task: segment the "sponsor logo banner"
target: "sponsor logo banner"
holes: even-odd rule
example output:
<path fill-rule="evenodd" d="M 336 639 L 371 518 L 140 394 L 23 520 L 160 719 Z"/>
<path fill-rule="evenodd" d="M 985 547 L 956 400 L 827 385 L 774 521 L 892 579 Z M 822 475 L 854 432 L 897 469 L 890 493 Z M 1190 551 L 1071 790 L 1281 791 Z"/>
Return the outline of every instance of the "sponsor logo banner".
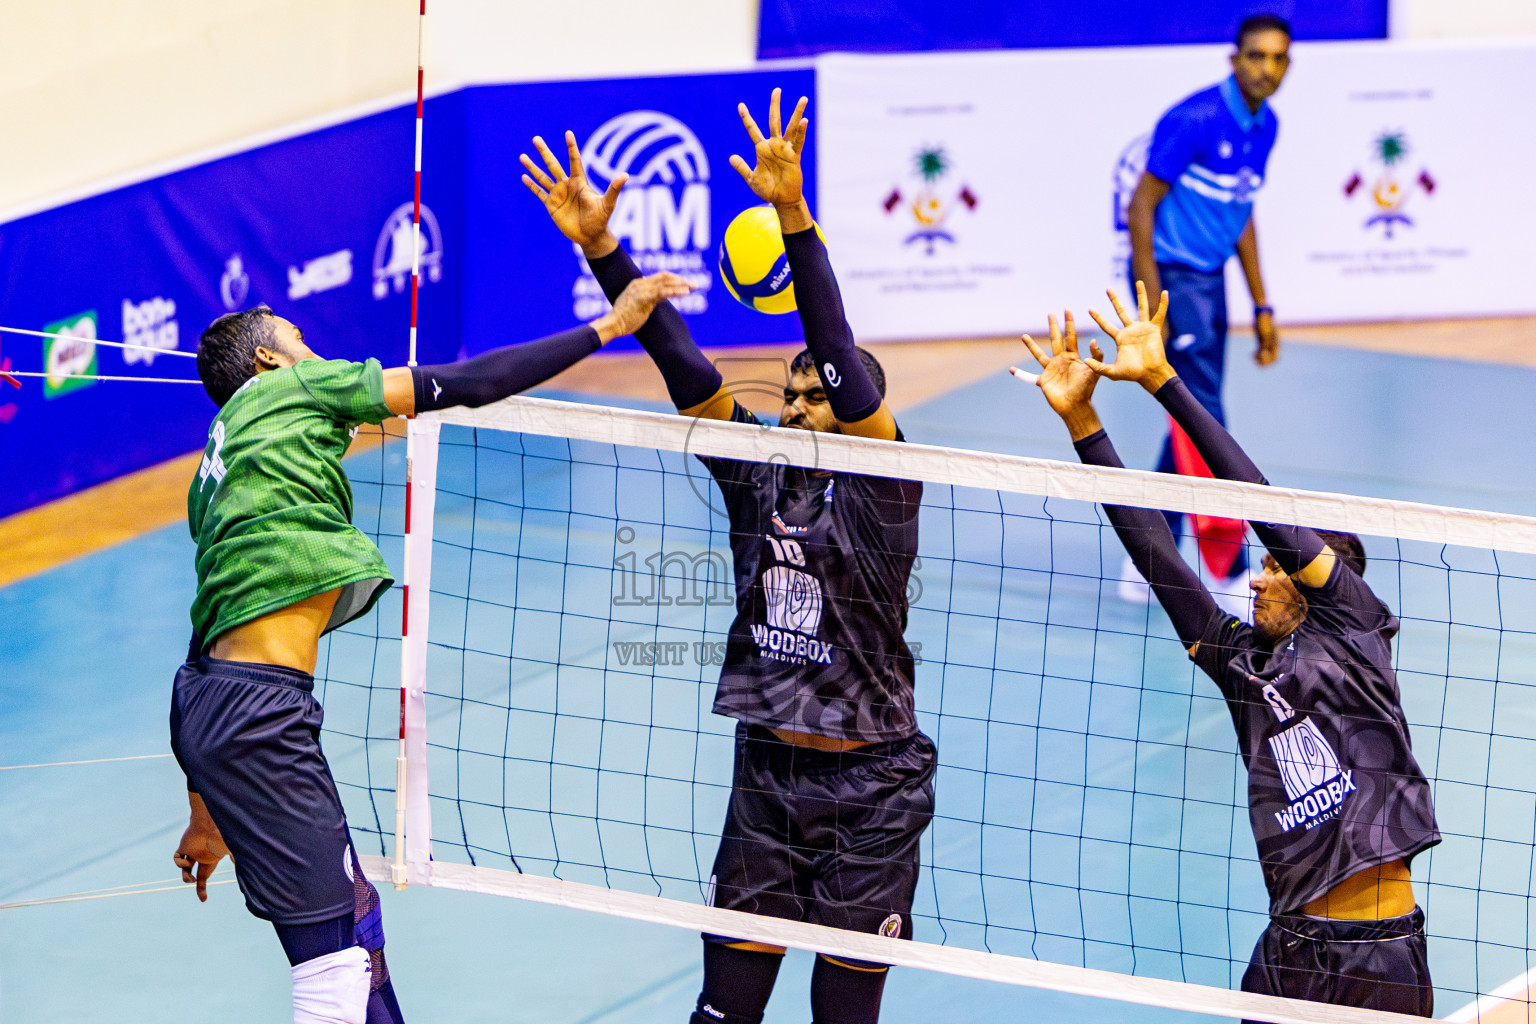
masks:
<path fill-rule="evenodd" d="M 300 267 L 289 266 L 287 272 L 288 286 L 287 295 L 290 300 L 296 301 L 317 293 L 342 287 L 350 283 L 353 277 L 353 253 L 350 248 L 337 251 L 308 260 Z"/>
<path fill-rule="evenodd" d="M 1166 109 L 1227 75 L 1225 46 L 1058 52 L 1038 51 L 823 57 L 818 60 L 821 219 L 839 276 L 850 322 L 861 340 L 1006 336 L 1042 325 L 1047 312 L 1092 303 L 1108 284 L 1124 290 L 1129 259 L 1128 206 L 1143 171 L 1152 130 Z M 1536 160 L 1536 133 L 1489 128 L 1488 98 L 1536 91 L 1536 46 L 1426 48 L 1371 42 L 1294 45 L 1292 71 L 1271 104 L 1282 124 L 1254 209 L 1267 290 L 1284 323 L 1491 315 L 1536 311 L 1536 265 L 1523 241 L 1536 233 L 1536 206 L 1522 200 L 1518 186 Z M 1229 303 L 1234 323 L 1246 323 L 1253 306 L 1234 258 L 1228 265 Z M 1227 185 L 1235 195 L 1259 185 L 1258 170 Z M 1126 81 L 1154 84 L 1126 91 Z"/>
<path fill-rule="evenodd" d="M 813 130 L 803 160 L 806 195 L 815 213 L 824 213 L 817 191 L 816 75 L 809 67 L 761 72 L 674 76 L 631 81 L 563 82 L 477 88 L 469 92 L 474 144 L 466 152 L 465 226 L 448 240 L 453 275 L 463 269 L 461 338 L 470 356 L 509 341 L 556 332 L 602 314 L 609 304 L 579 253 L 556 231 L 543 207 L 520 183 L 519 153 L 533 154 L 530 138 L 540 132 L 564 165 L 567 157 L 563 138 L 551 134 L 543 112 L 558 109 L 573 134 L 593 185 L 603 190 L 618 173 L 629 174 L 610 225 L 643 272 L 673 271 L 691 280 L 696 291 L 672 304 L 682 312 L 695 339 L 704 346 L 786 343 L 804 339 L 797 315 L 767 316 L 733 301 L 718 282 L 718 248 L 726 227 L 739 212 L 762 204 L 727 163 L 731 153 L 747 155 L 752 148 L 735 108 L 746 101 L 763 124 L 770 90 L 781 86 L 790 106 L 801 94 L 812 97 Z M 612 341 L 608 349 L 637 348 L 633 338 Z M 442 300 L 427 298 L 423 325 Z M 839 257 L 838 240 L 830 239 L 835 262 Z M 450 208 L 439 203 L 440 218 Z"/>
<path fill-rule="evenodd" d="M 93 343 L 98 336 L 96 311 L 91 310 L 56 321 L 43 326 L 44 332 L 67 337 L 43 339 L 43 359 L 47 375 L 43 383 L 44 396 L 50 399 L 94 385 L 96 381 L 71 375 L 91 375 L 97 373 L 97 346 Z"/>
<path fill-rule="evenodd" d="M 405 202 L 396 207 L 387 218 L 375 244 L 373 263 L 373 297 L 379 299 L 406 291 L 413 269 L 413 240 L 417 237 L 413 202 Z M 441 281 L 443 273 L 443 235 L 436 216 L 424 202 L 421 207 L 419 245 L 420 250 L 419 273 L 421 285 Z M 350 280 L 350 252 L 347 257 L 348 276 Z"/>
<path fill-rule="evenodd" d="M 687 278 L 696 290 L 672 302 L 683 313 L 696 314 L 706 312 L 712 279 L 710 161 L 696 134 L 684 121 L 663 112 L 641 109 L 627 112 L 609 119 L 592 132 L 582 147 L 582 161 L 595 187 L 603 191 L 618 174 L 629 174 L 629 182 L 620 196 L 609 226 L 644 273 L 671 271 Z M 609 305 L 577 250 L 580 274 L 572 288 L 573 315 L 580 320 L 602 315 Z"/>
<path fill-rule="evenodd" d="M 179 326 L 176 317 L 176 302 L 172 299 L 158 296 L 139 302 L 123 299 L 121 329 L 124 343 L 140 347 L 123 349 L 123 359 L 128 365 L 153 363 L 159 351 L 177 350 L 179 346 Z"/>

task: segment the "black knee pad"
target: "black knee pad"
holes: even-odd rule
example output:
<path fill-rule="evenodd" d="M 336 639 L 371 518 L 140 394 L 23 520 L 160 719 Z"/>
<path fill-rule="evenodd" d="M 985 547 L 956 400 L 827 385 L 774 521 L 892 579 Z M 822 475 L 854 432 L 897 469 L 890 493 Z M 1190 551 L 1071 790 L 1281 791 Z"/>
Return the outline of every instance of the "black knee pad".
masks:
<path fill-rule="evenodd" d="M 885 982 L 889 972 L 889 966 L 818 955 L 812 975 L 811 998 L 814 1024 L 874 1024 L 878 1021 Z"/>

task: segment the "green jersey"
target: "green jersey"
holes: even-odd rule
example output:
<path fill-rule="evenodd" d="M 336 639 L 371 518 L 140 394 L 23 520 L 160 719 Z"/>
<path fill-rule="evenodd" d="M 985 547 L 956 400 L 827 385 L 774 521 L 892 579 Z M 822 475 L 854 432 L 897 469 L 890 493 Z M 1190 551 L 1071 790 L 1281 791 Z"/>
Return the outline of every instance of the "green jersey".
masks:
<path fill-rule="evenodd" d="M 197 593 L 190 615 L 205 648 L 225 631 L 267 613 L 338 588 L 342 590 L 326 632 L 367 612 L 394 580 L 377 547 L 351 523 L 352 491 L 341 462 L 359 423 L 379 423 L 393 415 L 384 401 L 383 372 L 377 359 L 364 362 L 304 360 L 291 367 L 258 373 L 228 400 L 210 427 L 208 446 L 188 494 L 189 527 L 196 544 Z"/>

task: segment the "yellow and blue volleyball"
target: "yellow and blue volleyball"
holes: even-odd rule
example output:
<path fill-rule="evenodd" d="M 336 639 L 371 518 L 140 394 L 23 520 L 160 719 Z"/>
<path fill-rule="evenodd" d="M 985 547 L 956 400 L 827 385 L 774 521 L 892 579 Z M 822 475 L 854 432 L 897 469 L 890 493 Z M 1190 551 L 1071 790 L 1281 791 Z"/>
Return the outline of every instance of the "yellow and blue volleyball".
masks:
<path fill-rule="evenodd" d="M 720 246 L 719 267 L 721 278 L 733 297 L 743 304 L 760 312 L 778 315 L 796 310 L 792 278 L 776 213 L 770 205 L 749 208 L 737 215 L 726 229 Z M 823 238 L 818 224 L 816 231 Z"/>

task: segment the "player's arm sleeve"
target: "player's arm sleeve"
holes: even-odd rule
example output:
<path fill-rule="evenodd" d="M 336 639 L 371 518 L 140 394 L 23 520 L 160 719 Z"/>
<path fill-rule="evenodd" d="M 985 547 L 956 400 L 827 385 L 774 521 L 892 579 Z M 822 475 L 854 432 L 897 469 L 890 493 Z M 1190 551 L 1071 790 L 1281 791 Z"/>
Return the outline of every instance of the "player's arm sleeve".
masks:
<path fill-rule="evenodd" d="M 813 356 L 834 415 L 841 423 L 857 423 L 873 415 L 881 406 L 883 397 L 865 369 L 858 354 L 826 248 L 814 227 L 784 235 L 785 248 L 806 343 Z"/>
<path fill-rule="evenodd" d="M 1211 596 L 1178 552 L 1176 542 L 1164 516 L 1159 511 L 1125 506 L 1105 505 L 1103 509 L 1137 569 L 1150 585 L 1186 648 L 1193 648 L 1205 636 L 1213 619 L 1222 615 Z M 1123 468 L 1122 462 L 1104 430 L 1100 430 L 1073 443 L 1084 464 Z"/>
<path fill-rule="evenodd" d="M 582 325 L 539 340 L 497 348 L 462 362 L 412 367 L 416 412 L 422 412 L 458 406 L 474 408 L 500 400 L 538 385 L 573 365 L 602 346 L 599 336 L 591 325 Z"/>
<path fill-rule="evenodd" d="M 1146 168 L 1147 172 L 1169 184 L 1176 183 L 1194 159 L 1197 124 L 1184 109 L 1176 106 L 1161 118 L 1155 128 L 1149 148 Z"/>
<path fill-rule="evenodd" d="M 1216 478 L 1267 485 L 1268 481 L 1224 427 L 1193 396 L 1177 376 L 1160 386 L 1155 396 L 1169 414 L 1186 432 Z M 1312 570 L 1327 548 L 1322 538 L 1311 528 L 1256 522 L 1251 524 L 1262 543 L 1289 576 Z M 1328 570 L 1324 569 L 1317 575 L 1326 578 Z M 1310 582 L 1321 583 L 1323 579 L 1315 579 Z"/>
<path fill-rule="evenodd" d="M 723 383 L 721 375 L 694 342 L 682 314 L 669 302 L 660 302 L 645 324 L 634 333 L 636 338 L 662 374 L 670 397 L 677 409 L 691 409 L 704 403 L 720 391 Z M 614 302 L 630 282 L 643 276 L 629 254 L 620 246 L 608 255 L 587 261 L 593 274 L 610 302 Z"/>

